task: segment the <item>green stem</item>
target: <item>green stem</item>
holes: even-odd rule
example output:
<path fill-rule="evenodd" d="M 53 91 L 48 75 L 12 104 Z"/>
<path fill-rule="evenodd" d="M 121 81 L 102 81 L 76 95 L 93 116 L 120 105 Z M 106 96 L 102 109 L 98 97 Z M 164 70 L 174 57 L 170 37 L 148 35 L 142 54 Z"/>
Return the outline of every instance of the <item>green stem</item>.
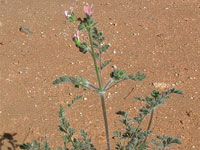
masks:
<path fill-rule="evenodd" d="M 153 118 L 154 112 L 154 108 L 151 112 L 151 114 L 149 122 L 147 129 L 147 131 L 150 130 Z"/>
<path fill-rule="evenodd" d="M 87 30 L 88 32 L 89 39 L 92 52 L 92 54 L 91 52 L 94 63 L 96 73 L 99 87 L 100 91 L 102 91 L 102 86 L 100 78 L 99 71 L 96 60 L 95 51 L 94 53 L 93 43 L 90 30 Z"/>
<path fill-rule="evenodd" d="M 103 114 L 105 128 L 106 136 L 107 145 L 107 149 L 110 150 L 110 146 L 109 131 L 107 117 L 106 109 L 105 100 L 105 94 L 102 87 L 102 84 L 100 76 L 99 71 L 96 60 L 95 51 L 94 53 L 93 43 L 91 35 L 90 29 L 86 30 L 88 31 L 89 40 L 90 42 L 91 52 L 94 63 L 95 68 L 98 82 L 99 88 L 99 93 L 101 101 Z"/>
<path fill-rule="evenodd" d="M 106 134 L 107 148 L 109 150 L 110 150 L 110 145 L 109 132 L 108 123 L 106 110 L 105 99 L 105 94 L 101 94 L 103 95 L 100 95 L 102 107 L 103 115 L 104 119 L 104 123 Z"/>
<path fill-rule="evenodd" d="M 147 131 L 149 131 L 151 127 L 152 122 L 154 113 L 154 108 L 151 112 L 151 114 L 150 119 L 148 124 Z M 147 139 L 147 137 L 145 137 L 145 139 L 143 143 L 145 144 Z"/>

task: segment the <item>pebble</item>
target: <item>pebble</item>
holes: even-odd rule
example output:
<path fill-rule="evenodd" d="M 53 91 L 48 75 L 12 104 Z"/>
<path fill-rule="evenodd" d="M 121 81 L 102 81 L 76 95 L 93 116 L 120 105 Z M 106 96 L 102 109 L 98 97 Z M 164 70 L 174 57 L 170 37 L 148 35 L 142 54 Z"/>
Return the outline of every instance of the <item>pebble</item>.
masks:
<path fill-rule="evenodd" d="M 86 101 L 88 99 L 85 97 L 82 99 Z"/>
<path fill-rule="evenodd" d="M 19 28 L 19 31 L 27 34 L 32 34 L 34 32 L 30 31 L 30 29 L 28 27 L 22 26 Z"/>
<path fill-rule="evenodd" d="M 164 83 L 159 82 L 161 83 L 158 82 L 154 82 L 153 85 L 154 87 L 159 89 L 163 90 L 170 87 L 170 84 Z"/>
<path fill-rule="evenodd" d="M 3 25 L 2 21 L 1 23 L 0 21 L 0 27 L 4 26 Z"/>

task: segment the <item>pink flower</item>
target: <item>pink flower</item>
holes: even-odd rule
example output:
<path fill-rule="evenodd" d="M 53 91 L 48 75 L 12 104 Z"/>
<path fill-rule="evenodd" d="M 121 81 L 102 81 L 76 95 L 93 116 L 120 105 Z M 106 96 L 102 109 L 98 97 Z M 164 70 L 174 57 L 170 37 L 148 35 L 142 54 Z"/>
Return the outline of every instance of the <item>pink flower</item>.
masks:
<path fill-rule="evenodd" d="M 77 32 L 72 35 L 72 38 L 73 40 L 78 39 L 79 40 L 80 35 L 80 31 L 78 29 Z"/>
<path fill-rule="evenodd" d="M 91 16 L 93 14 L 93 10 L 92 9 L 93 5 L 90 6 L 87 2 L 83 9 L 85 13 L 89 16 Z"/>
<path fill-rule="evenodd" d="M 67 11 L 64 12 L 67 18 L 69 19 L 71 16 L 73 12 L 73 8 L 71 7 L 70 6 L 70 11 L 71 12 Z"/>

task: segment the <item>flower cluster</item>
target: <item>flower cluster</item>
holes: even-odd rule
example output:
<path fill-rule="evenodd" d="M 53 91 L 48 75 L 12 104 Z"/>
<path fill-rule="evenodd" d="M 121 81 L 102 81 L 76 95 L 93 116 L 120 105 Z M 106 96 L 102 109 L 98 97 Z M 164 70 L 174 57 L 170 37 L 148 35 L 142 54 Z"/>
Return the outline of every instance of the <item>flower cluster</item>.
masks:
<path fill-rule="evenodd" d="M 77 31 L 72 36 L 72 38 L 77 48 L 79 48 L 80 52 L 84 53 L 84 55 L 87 51 L 91 50 L 90 49 L 87 43 L 86 42 L 82 42 L 81 44 L 80 39 L 80 31 L 84 29 L 88 30 L 87 31 L 91 30 L 91 28 L 94 24 L 92 17 L 93 11 L 92 6 L 93 8 L 93 5 L 89 5 L 88 3 L 84 6 L 83 11 L 85 12 L 86 16 L 87 17 L 82 20 L 81 18 L 76 18 L 75 13 L 74 15 L 73 9 L 74 8 L 70 7 L 70 11 L 65 11 L 65 15 L 70 22 L 73 22 L 80 21 L 80 24 Z"/>

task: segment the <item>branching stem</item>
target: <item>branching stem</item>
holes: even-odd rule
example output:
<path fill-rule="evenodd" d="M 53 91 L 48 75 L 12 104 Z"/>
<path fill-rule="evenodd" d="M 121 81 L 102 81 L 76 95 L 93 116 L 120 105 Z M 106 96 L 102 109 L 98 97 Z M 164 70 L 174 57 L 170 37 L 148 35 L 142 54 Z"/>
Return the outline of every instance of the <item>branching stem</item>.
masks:
<path fill-rule="evenodd" d="M 102 85 L 100 74 L 100 70 L 99 72 L 100 67 L 98 70 L 98 68 L 96 60 L 95 52 L 94 51 L 92 38 L 90 29 L 86 30 L 88 31 L 89 40 L 91 49 L 91 53 L 94 63 L 96 73 L 99 87 L 99 93 L 101 101 L 103 114 L 105 129 L 106 135 L 107 145 L 107 149 L 110 150 L 110 146 L 109 131 L 108 123 L 107 118 L 106 108 L 105 101 L 105 95 L 103 90 Z"/>

